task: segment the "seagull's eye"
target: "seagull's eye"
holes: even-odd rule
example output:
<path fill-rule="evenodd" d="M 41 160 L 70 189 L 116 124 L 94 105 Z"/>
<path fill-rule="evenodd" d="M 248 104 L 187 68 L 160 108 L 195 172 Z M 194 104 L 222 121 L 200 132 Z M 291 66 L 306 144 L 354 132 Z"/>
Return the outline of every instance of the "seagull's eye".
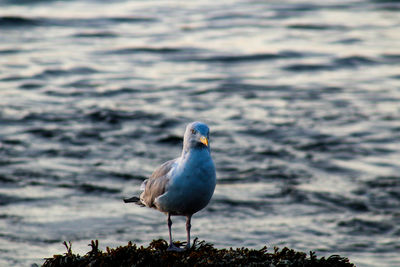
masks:
<path fill-rule="evenodd" d="M 193 129 L 191 129 L 191 133 L 194 134 L 196 134 L 196 131 Z"/>

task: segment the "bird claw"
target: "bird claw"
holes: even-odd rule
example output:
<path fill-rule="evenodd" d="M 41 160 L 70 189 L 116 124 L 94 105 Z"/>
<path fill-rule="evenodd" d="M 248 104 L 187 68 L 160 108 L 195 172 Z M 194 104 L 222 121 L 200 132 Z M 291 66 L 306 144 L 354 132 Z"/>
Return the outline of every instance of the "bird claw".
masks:
<path fill-rule="evenodd" d="M 185 250 L 185 249 L 178 247 L 172 244 L 167 248 L 167 251 L 182 252 Z"/>

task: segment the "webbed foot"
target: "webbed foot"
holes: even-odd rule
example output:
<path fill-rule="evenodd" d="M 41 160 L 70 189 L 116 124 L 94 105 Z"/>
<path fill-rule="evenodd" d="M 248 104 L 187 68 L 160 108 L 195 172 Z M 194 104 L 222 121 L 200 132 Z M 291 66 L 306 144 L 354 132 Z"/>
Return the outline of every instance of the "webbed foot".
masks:
<path fill-rule="evenodd" d="M 171 243 L 167 249 L 167 251 L 182 252 L 184 251 L 184 249 L 176 246 L 172 244 Z"/>

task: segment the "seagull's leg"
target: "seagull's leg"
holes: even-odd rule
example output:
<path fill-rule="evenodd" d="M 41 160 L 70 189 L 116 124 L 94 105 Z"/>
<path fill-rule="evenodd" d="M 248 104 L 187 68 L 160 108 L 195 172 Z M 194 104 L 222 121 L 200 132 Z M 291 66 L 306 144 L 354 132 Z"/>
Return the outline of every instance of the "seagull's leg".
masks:
<path fill-rule="evenodd" d="M 187 239 L 187 243 L 186 248 L 189 249 L 190 247 L 190 237 L 191 221 L 191 216 L 193 215 L 188 215 L 186 218 L 186 223 Z"/>
<path fill-rule="evenodd" d="M 172 235 L 171 231 L 172 221 L 170 217 L 171 217 L 170 213 L 168 213 L 167 224 L 168 222 L 169 236 L 169 248 L 168 246 L 167 251 L 183 251 L 183 249 L 177 247 L 173 244 L 172 239 Z"/>
<path fill-rule="evenodd" d="M 172 222 L 170 217 L 170 213 L 168 213 L 167 224 L 168 222 L 169 237 L 169 246 L 171 247 L 173 245 L 172 240 L 172 235 L 171 230 Z"/>

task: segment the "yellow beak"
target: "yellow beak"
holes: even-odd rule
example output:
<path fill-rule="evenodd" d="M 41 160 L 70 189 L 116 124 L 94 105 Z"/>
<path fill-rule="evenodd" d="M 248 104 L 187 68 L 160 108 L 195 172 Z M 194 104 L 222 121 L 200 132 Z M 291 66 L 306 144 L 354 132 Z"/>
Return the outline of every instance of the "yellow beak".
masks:
<path fill-rule="evenodd" d="M 202 136 L 200 138 L 200 142 L 207 146 L 208 148 L 208 139 L 206 137 Z"/>

